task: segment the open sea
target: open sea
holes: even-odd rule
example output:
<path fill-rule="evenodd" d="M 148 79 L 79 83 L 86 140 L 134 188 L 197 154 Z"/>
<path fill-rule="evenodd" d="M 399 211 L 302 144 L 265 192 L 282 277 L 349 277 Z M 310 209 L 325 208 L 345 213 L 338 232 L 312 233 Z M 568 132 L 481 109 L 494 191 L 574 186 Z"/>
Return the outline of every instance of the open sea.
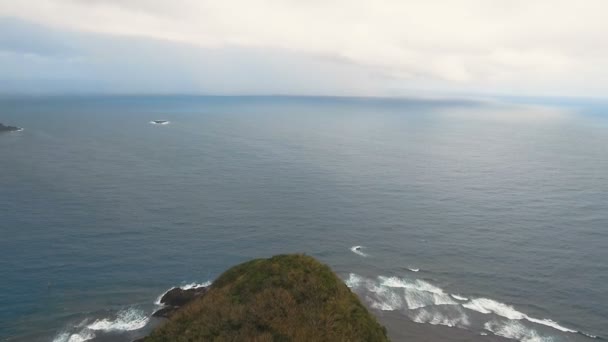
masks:
<path fill-rule="evenodd" d="M 591 341 L 608 337 L 608 102 L 542 99 L 464 100 L 285 97 L 124 97 L 0 97 L 0 122 L 25 128 L 22 132 L 0 133 L 0 340 L 37 342 L 130 341 L 145 334 L 158 322 L 150 317 L 158 297 L 173 286 L 196 286 L 211 281 L 229 267 L 252 258 L 295 252 L 309 254 L 330 265 L 384 324 L 395 341 L 411 326 L 467 333 L 479 340 L 506 337 L 522 341 Z M 168 125 L 152 124 L 151 120 L 169 120 Z"/>

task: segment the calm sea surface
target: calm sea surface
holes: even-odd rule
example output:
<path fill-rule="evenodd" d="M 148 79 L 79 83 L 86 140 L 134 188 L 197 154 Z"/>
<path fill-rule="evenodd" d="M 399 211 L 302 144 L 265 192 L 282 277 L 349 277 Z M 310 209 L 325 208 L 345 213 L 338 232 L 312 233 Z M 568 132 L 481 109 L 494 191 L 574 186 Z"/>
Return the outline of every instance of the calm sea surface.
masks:
<path fill-rule="evenodd" d="M 388 314 L 423 324 L 446 325 L 480 334 L 507 336 L 524 341 L 592 341 L 585 334 L 608 338 L 608 104 L 555 102 L 544 106 L 529 103 L 329 98 L 245 97 L 122 97 L 58 98 L 0 99 L 0 122 L 26 128 L 21 132 L 0 134 L 0 341 L 128 341 L 145 333 L 156 323 L 150 317 L 156 298 L 170 287 L 211 281 L 230 266 L 252 258 L 297 252 L 309 254 L 330 265 L 380 318 Z M 392 332 L 400 330 L 399 318 L 387 328 Z M 170 120 L 168 125 L 152 125 L 154 119 Z"/>

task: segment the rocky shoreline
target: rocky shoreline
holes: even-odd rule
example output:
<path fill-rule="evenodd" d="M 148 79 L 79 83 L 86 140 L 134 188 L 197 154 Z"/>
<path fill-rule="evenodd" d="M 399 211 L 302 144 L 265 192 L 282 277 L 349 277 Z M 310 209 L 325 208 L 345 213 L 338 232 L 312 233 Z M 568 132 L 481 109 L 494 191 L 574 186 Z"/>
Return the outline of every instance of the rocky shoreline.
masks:
<path fill-rule="evenodd" d="M 188 289 L 184 289 L 176 287 L 167 292 L 161 297 L 160 302 L 163 306 L 162 308 L 153 313 L 152 317 L 163 318 L 170 318 L 180 308 L 197 298 L 201 297 L 208 292 L 208 287 L 200 287 Z"/>

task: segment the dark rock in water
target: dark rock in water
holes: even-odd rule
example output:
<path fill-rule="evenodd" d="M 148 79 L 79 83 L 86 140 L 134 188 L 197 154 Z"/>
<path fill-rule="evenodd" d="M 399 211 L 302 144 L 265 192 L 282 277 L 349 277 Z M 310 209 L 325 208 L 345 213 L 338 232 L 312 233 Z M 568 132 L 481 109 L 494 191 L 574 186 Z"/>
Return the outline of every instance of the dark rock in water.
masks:
<path fill-rule="evenodd" d="M 166 306 L 154 312 L 152 316 L 154 317 L 161 318 L 168 318 L 178 309 L 180 307 Z"/>
<path fill-rule="evenodd" d="M 10 132 L 23 130 L 21 128 L 12 126 L 7 126 L 0 123 L 0 132 Z"/>
<path fill-rule="evenodd" d="M 185 305 L 195 299 L 203 295 L 207 292 L 208 288 L 206 287 L 199 287 L 185 290 L 180 288 L 174 288 L 170 290 L 165 294 L 163 296 L 160 301 L 165 307 L 157 311 L 153 315 L 153 317 L 162 317 L 167 318 L 171 316 L 177 310 L 181 307 Z"/>
<path fill-rule="evenodd" d="M 161 298 L 160 303 L 170 306 L 182 306 L 186 304 L 195 298 L 207 292 L 207 287 L 199 287 L 185 290 L 180 288 L 174 288 L 169 291 Z"/>

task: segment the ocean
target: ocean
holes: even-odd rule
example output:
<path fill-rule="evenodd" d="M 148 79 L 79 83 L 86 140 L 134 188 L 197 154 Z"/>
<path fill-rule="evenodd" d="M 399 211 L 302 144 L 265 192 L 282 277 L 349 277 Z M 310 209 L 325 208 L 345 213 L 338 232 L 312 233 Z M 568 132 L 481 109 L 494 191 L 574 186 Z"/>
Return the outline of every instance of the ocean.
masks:
<path fill-rule="evenodd" d="M 492 99 L 478 100 L 350 98 L 330 97 L 60 96 L 0 98 L 0 122 L 25 128 L 22 132 L 0 133 L 0 341 L 128 341 L 146 334 L 158 322 L 150 318 L 159 295 L 174 286 L 196 286 L 210 282 L 231 266 L 250 259 L 284 253 L 306 253 L 331 266 L 387 328 L 395 341 L 413 326 L 430 332 L 449 329 L 446 339 L 464 332 L 481 341 L 499 336 L 525 341 L 588 341 L 608 337 L 608 102 L 565 99 Z M 151 120 L 167 120 L 168 124 L 153 124 Z"/>

